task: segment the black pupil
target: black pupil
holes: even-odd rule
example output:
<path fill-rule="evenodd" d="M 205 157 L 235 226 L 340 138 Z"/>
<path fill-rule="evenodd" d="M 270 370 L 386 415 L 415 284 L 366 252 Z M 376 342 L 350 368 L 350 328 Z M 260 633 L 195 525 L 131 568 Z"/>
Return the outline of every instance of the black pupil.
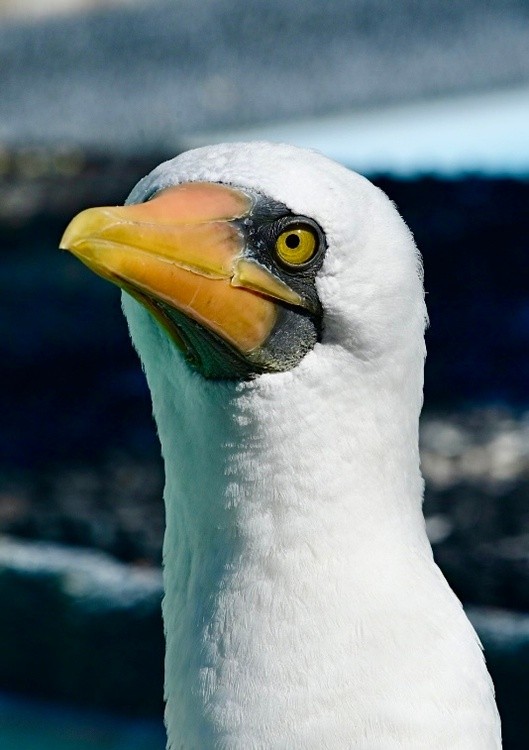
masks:
<path fill-rule="evenodd" d="M 300 243 L 300 239 L 298 235 L 293 233 L 291 234 L 290 234 L 286 237 L 285 242 L 286 246 L 291 249 L 294 249 L 298 247 Z"/>

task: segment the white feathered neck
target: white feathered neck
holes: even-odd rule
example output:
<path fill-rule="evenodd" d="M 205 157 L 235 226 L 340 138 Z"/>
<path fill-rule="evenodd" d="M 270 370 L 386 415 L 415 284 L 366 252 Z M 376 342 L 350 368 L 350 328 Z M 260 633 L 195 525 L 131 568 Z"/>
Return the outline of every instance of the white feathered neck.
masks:
<path fill-rule="evenodd" d="M 274 146 L 249 147 L 244 158 L 230 146 L 210 150 L 208 159 L 183 156 L 142 183 L 130 198 L 178 179 L 221 179 L 251 186 L 318 220 L 328 235 L 329 253 L 317 285 L 326 314 L 325 338 L 292 372 L 262 376 L 247 384 L 213 383 L 192 372 L 142 307 L 125 297 L 124 305 L 133 338 L 145 365 L 166 466 L 165 598 L 167 723 L 170 749 L 325 748 L 487 750 L 500 747 L 499 726 L 490 682 L 474 631 L 432 559 L 421 512 L 422 492 L 417 442 L 418 418 L 421 405 L 424 309 L 415 248 L 398 215 L 379 191 L 336 165 L 322 169 L 323 157 L 314 157 L 322 174 L 298 174 L 295 161 L 306 166 L 307 155 L 289 151 L 294 182 L 286 176 L 286 195 L 273 185 L 277 172 L 268 166 Z M 320 211 L 307 200 L 308 187 L 327 196 Z"/>

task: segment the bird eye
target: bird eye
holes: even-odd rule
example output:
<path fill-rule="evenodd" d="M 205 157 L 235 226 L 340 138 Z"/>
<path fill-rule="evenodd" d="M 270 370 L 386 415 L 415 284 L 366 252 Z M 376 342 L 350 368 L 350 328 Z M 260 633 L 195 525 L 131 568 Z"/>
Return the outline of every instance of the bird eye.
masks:
<path fill-rule="evenodd" d="M 280 261 L 290 266 L 299 266 L 308 262 L 315 254 L 318 248 L 318 238 L 312 227 L 299 225 L 289 227 L 278 236 L 275 243 L 275 250 Z"/>

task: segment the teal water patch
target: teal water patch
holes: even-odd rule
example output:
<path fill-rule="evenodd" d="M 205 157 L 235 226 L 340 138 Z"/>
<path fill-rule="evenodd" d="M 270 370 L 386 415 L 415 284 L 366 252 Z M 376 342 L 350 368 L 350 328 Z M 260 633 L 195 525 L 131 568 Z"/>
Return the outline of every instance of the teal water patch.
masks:
<path fill-rule="evenodd" d="M 96 750 L 164 750 L 166 741 L 164 728 L 161 721 L 147 720 L 129 720 L 98 713 L 66 708 L 53 704 L 30 700 L 25 700 L 0 694 L 0 749 L 5 750 Z"/>

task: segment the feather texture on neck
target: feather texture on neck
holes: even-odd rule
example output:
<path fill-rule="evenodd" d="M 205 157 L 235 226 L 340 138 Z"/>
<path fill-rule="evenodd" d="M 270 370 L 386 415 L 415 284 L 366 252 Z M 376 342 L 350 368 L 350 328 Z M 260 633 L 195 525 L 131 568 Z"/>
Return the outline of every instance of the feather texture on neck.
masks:
<path fill-rule="evenodd" d="M 319 345 L 291 372 L 264 376 L 246 383 L 210 382 L 191 371 L 145 311 L 127 297 L 124 302 L 132 336 L 144 361 L 166 466 L 165 600 L 163 609 L 167 641 L 166 674 L 167 722 L 170 748 L 374 748 L 423 748 L 477 750 L 496 747 L 492 690 L 477 640 L 458 602 L 434 564 L 424 529 L 417 437 L 422 385 L 422 362 L 371 366 L 337 344 Z M 409 355 L 421 359 L 422 347 Z"/>

